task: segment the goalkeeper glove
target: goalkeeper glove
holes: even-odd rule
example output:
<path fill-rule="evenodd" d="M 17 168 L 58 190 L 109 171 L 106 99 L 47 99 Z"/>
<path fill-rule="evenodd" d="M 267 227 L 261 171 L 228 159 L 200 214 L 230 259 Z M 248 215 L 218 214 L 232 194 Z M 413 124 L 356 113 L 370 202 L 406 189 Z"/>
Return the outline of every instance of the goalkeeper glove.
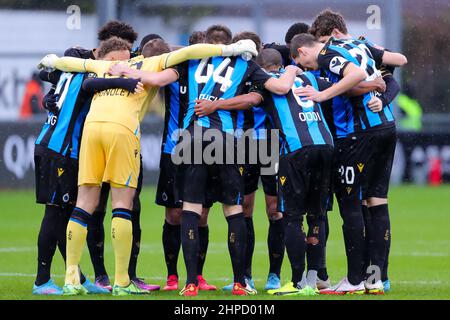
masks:
<path fill-rule="evenodd" d="M 50 55 L 46 55 L 40 62 L 37 67 L 39 70 L 52 71 L 56 68 L 55 67 L 56 63 L 59 58 L 54 54 L 48 54 Z"/>
<path fill-rule="evenodd" d="M 256 44 L 251 40 L 247 39 L 245 40 L 241 40 L 235 43 L 228 45 L 224 45 L 222 48 L 222 56 L 227 56 L 225 57 L 233 56 L 237 56 L 249 53 L 253 56 L 257 56 L 258 54 L 258 50 L 257 52 Z"/>

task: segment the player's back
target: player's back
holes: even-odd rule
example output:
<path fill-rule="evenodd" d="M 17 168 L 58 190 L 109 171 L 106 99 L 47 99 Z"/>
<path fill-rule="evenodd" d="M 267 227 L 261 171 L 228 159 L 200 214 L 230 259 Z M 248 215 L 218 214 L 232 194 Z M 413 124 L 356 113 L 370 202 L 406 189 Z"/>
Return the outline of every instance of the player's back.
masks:
<path fill-rule="evenodd" d="M 48 149 L 64 156 L 69 156 L 73 158 L 78 158 L 79 146 L 79 141 L 81 137 L 81 131 L 90 106 L 91 98 L 89 94 L 82 90 L 82 85 L 87 75 L 80 73 L 63 73 L 61 75 L 54 94 L 60 96 L 57 103 L 58 113 L 49 112 L 47 121 L 45 123 L 39 136 L 36 141 L 37 151 L 44 152 Z"/>
<path fill-rule="evenodd" d="M 375 95 L 374 91 L 361 96 L 353 97 L 340 96 L 333 99 L 333 113 L 335 133 L 338 138 L 343 138 L 351 134 L 376 128 L 380 128 L 389 127 L 394 125 L 394 117 L 388 106 L 384 107 L 383 111 L 378 113 L 372 112 L 368 105 L 369 102 Z M 335 83 L 341 80 L 343 76 L 343 71 L 348 63 L 352 63 L 361 68 L 366 72 L 366 77 L 365 81 L 371 81 L 382 75 L 377 68 L 375 60 L 367 45 L 361 41 L 353 39 L 337 40 L 332 38 L 325 46 L 319 57 L 319 65 L 321 66 L 323 73 L 331 82 Z"/>
<path fill-rule="evenodd" d="M 306 101 L 294 94 L 293 90 L 297 88 L 309 85 L 314 87 L 317 90 L 323 90 L 332 85 L 320 79 L 316 79 L 313 74 L 309 72 L 308 71 L 296 78 L 293 88 L 288 94 L 283 96 L 274 94 L 267 91 L 263 91 L 264 99 L 262 105 L 271 117 L 275 129 L 280 130 L 280 136 L 283 142 L 281 148 L 284 153 L 293 152 L 307 146 L 318 145 L 333 145 L 333 139 L 327 123 L 324 117 L 320 104 L 312 101 Z M 272 75 L 279 78 L 279 73 Z"/>
<path fill-rule="evenodd" d="M 197 117 L 194 113 L 195 100 L 202 99 L 214 101 L 221 99 L 230 99 L 243 93 L 248 82 L 257 83 L 265 83 L 269 77 L 255 62 L 245 60 L 240 57 L 224 58 L 226 57 L 214 57 L 214 58 L 199 60 L 192 60 L 187 63 L 188 73 L 187 90 L 189 97 L 189 101 L 186 116 L 184 123 L 184 128 L 189 127 L 195 120 L 202 128 L 214 128 L 224 132 L 233 133 L 238 126 L 237 111 L 231 111 L 219 110 L 205 117 Z"/>

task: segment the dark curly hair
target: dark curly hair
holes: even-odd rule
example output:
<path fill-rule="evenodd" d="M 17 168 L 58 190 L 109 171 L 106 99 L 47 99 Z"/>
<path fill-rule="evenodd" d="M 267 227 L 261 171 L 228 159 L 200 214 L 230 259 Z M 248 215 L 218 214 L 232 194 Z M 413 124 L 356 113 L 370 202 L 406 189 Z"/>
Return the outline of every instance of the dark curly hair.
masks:
<path fill-rule="evenodd" d="M 230 44 L 232 40 L 232 34 L 231 30 L 227 27 L 223 25 L 213 25 L 208 28 L 206 32 L 206 38 L 205 42 L 207 43 L 214 44 Z"/>
<path fill-rule="evenodd" d="M 113 37 L 117 37 L 123 39 L 127 41 L 132 45 L 137 39 L 138 35 L 135 31 L 132 26 L 122 21 L 113 20 L 108 22 L 98 30 L 98 41 L 105 41 Z"/>
<path fill-rule="evenodd" d="M 333 11 L 329 9 L 321 12 L 315 19 L 309 31 L 314 37 L 319 38 L 323 36 L 331 36 L 334 29 L 337 29 L 344 34 L 348 34 L 348 31 L 345 20 L 341 14 Z"/>
<path fill-rule="evenodd" d="M 189 38 L 189 45 L 197 44 L 201 43 L 205 43 L 206 37 L 206 32 L 204 31 L 193 31 Z"/>
<path fill-rule="evenodd" d="M 308 33 L 310 26 L 305 23 L 299 22 L 290 26 L 285 36 L 285 42 L 286 44 L 290 44 L 292 39 L 297 35 L 300 34 L 304 33 Z"/>

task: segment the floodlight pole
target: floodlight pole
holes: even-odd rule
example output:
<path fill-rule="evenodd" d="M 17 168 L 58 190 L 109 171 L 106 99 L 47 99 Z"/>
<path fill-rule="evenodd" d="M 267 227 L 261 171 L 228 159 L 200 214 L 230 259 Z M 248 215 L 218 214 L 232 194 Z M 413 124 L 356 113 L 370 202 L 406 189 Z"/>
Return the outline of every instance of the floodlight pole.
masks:
<path fill-rule="evenodd" d="M 117 19 L 118 17 L 118 0 L 96 0 L 96 7 L 98 23 L 98 27 L 106 23 L 107 21 Z"/>

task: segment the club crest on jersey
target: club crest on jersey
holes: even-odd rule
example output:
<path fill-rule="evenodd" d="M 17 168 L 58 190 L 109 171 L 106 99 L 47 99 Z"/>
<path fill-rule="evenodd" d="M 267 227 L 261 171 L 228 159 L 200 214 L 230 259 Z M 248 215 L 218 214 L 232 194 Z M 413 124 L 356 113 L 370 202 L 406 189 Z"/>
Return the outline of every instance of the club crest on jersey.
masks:
<path fill-rule="evenodd" d="M 349 196 L 352 190 L 352 188 L 350 187 L 347 187 L 346 189 Z"/>
<path fill-rule="evenodd" d="M 361 174 L 363 172 L 365 165 L 362 163 L 358 163 L 360 164 L 357 164 L 358 169 L 360 172 Z"/>
<path fill-rule="evenodd" d="M 321 49 L 320 55 L 325 55 L 327 51 L 327 49 L 323 49 L 322 51 Z"/>
<path fill-rule="evenodd" d="M 244 170 L 244 168 L 243 167 L 239 167 L 239 171 L 241 176 L 243 176 Z"/>
<path fill-rule="evenodd" d="M 340 74 L 341 71 L 347 60 L 342 57 L 336 56 L 331 60 L 329 70 L 336 74 Z"/>
<path fill-rule="evenodd" d="M 285 183 L 287 178 L 285 176 L 281 176 L 280 179 L 281 184 L 283 187 Z"/>
<path fill-rule="evenodd" d="M 58 175 L 58 177 L 61 177 L 65 170 L 63 168 L 59 168 L 57 169 Z"/>

